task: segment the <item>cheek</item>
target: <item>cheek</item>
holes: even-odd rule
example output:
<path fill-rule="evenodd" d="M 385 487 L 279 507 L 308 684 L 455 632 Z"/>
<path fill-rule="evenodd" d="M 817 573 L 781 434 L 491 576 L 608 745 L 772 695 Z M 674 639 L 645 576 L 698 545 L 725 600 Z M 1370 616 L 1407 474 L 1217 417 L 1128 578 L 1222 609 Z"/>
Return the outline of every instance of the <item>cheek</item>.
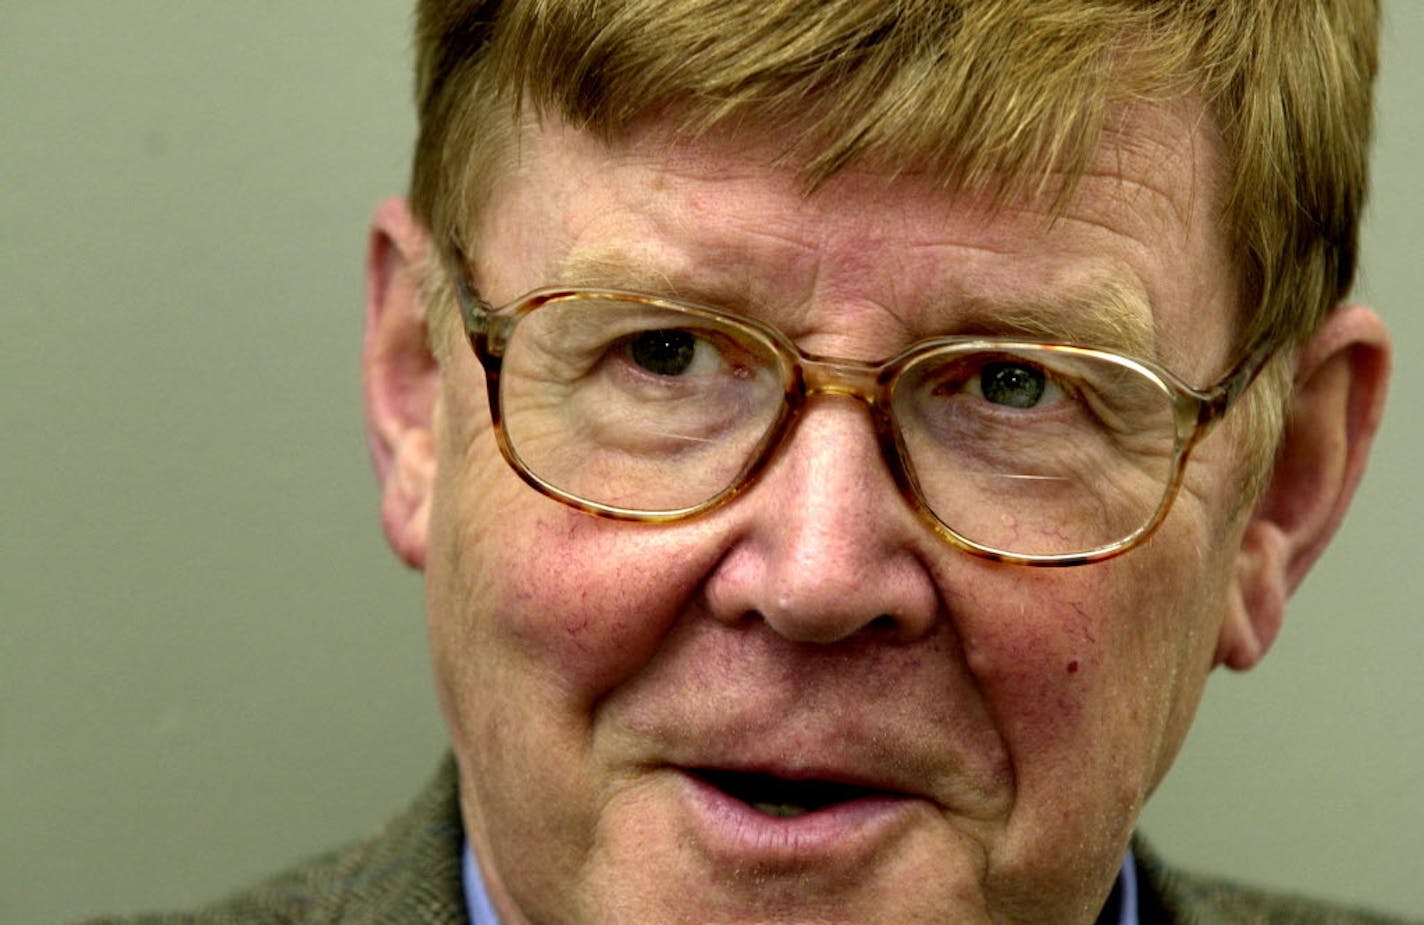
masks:
<path fill-rule="evenodd" d="M 1109 659 L 1106 621 L 1101 609 L 1090 604 L 1092 588 L 1081 581 L 1040 582 L 1037 575 L 1016 575 L 1011 587 L 993 595 L 993 606 L 970 606 L 971 612 L 982 615 L 964 629 L 966 666 L 982 688 L 996 724 L 1019 751 L 1039 751 L 1074 740 L 1086 714 L 1091 714 L 1094 697 L 1106 674 L 1105 666 Z"/>
<path fill-rule="evenodd" d="M 677 565 L 635 527 L 603 521 L 530 497 L 523 505 L 540 510 L 538 516 L 506 518 L 494 532 L 499 539 L 488 560 L 495 575 L 480 606 L 499 645 L 523 662 L 553 673 L 572 695 L 596 696 L 617 684 L 647 661 L 680 609 L 685 588 Z"/>
<path fill-rule="evenodd" d="M 1137 803 L 1153 787 L 1178 746 L 1193 712 L 1209 665 L 1223 595 L 1216 568 L 1197 553 L 1195 531 L 1175 530 L 1122 558 L 1078 569 L 1015 574 L 1012 581 L 977 586 L 998 590 L 980 606 L 967 605 L 964 631 L 966 661 L 1011 752 L 1020 789 L 1073 793 L 1096 773 L 1105 781 L 1117 780 L 1115 803 Z"/>
<path fill-rule="evenodd" d="M 432 529 L 432 562 L 427 582 L 431 628 L 443 669 L 465 686 L 519 692 L 527 704 L 566 713 L 571 709 L 585 709 L 648 662 L 696 585 L 697 563 L 684 534 L 671 529 L 593 518 L 541 496 L 523 483 L 489 445 L 472 452 L 459 478 L 441 479 Z"/>

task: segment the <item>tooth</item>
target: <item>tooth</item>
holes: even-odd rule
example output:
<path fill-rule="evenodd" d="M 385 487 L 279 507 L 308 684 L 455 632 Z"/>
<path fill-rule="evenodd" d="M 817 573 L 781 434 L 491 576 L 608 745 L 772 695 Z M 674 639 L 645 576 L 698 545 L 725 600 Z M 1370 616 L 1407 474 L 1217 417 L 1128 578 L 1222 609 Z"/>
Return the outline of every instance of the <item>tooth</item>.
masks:
<path fill-rule="evenodd" d="M 779 818 L 795 818 L 808 813 L 807 808 L 797 804 L 758 802 L 752 804 L 753 808 L 767 815 Z"/>

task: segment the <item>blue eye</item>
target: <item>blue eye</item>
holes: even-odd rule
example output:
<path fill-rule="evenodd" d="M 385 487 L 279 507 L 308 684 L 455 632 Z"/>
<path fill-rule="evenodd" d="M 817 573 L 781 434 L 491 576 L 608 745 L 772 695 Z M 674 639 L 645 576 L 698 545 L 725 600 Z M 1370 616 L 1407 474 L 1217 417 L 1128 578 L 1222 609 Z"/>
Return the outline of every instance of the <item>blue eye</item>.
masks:
<path fill-rule="evenodd" d="M 680 376 L 690 368 L 695 358 L 696 340 L 692 334 L 684 330 L 672 329 L 660 329 L 640 332 L 629 343 L 629 355 L 638 366 L 657 376 Z"/>
<path fill-rule="evenodd" d="M 1042 370 L 1017 362 L 993 362 L 983 366 L 979 374 L 979 391 L 985 399 L 993 403 L 1019 409 L 1029 409 L 1038 405 L 1044 397 L 1048 384 Z"/>

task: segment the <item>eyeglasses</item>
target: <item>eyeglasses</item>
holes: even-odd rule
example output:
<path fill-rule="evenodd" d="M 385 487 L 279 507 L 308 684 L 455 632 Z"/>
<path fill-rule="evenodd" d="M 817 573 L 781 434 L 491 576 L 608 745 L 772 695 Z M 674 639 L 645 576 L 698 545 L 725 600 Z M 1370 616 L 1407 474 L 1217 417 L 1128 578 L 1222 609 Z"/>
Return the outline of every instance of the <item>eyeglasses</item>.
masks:
<path fill-rule="evenodd" d="M 881 364 L 806 354 L 778 331 L 753 319 L 695 304 L 618 290 L 555 288 L 536 290 L 496 310 L 456 274 L 458 299 L 469 340 L 485 371 L 496 440 L 506 461 L 533 488 L 579 510 L 604 517 L 649 522 L 674 522 L 724 505 L 750 486 L 771 463 L 812 396 L 847 396 L 867 404 L 884 459 L 905 499 L 946 542 L 978 557 L 1039 567 L 1085 564 L 1121 554 L 1144 540 L 1164 518 L 1176 494 L 1189 451 L 1247 388 L 1270 352 L 1257 349 L 1215 386 L 1197 391 L 1154 363 L 1094 348 L 993 337 L 944 337 L 920 342 Z"/>

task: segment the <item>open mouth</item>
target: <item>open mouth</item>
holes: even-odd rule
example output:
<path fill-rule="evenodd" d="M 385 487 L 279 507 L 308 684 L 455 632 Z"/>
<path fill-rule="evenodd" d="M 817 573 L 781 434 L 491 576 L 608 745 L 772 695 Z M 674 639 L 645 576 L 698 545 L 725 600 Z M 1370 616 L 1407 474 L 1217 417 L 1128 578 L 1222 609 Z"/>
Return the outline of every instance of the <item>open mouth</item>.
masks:
<path fill-rule="evenodd" d="M 793 780 L 763 773 L 733 771 L 717 769 L 694 769 L 690 772 L 699 779 L 767 816 L 785 819 L 792 819 L 829 807 L 859 799 L 888 795 L 886 791 L 852 784 L 817 779 Z"/>

